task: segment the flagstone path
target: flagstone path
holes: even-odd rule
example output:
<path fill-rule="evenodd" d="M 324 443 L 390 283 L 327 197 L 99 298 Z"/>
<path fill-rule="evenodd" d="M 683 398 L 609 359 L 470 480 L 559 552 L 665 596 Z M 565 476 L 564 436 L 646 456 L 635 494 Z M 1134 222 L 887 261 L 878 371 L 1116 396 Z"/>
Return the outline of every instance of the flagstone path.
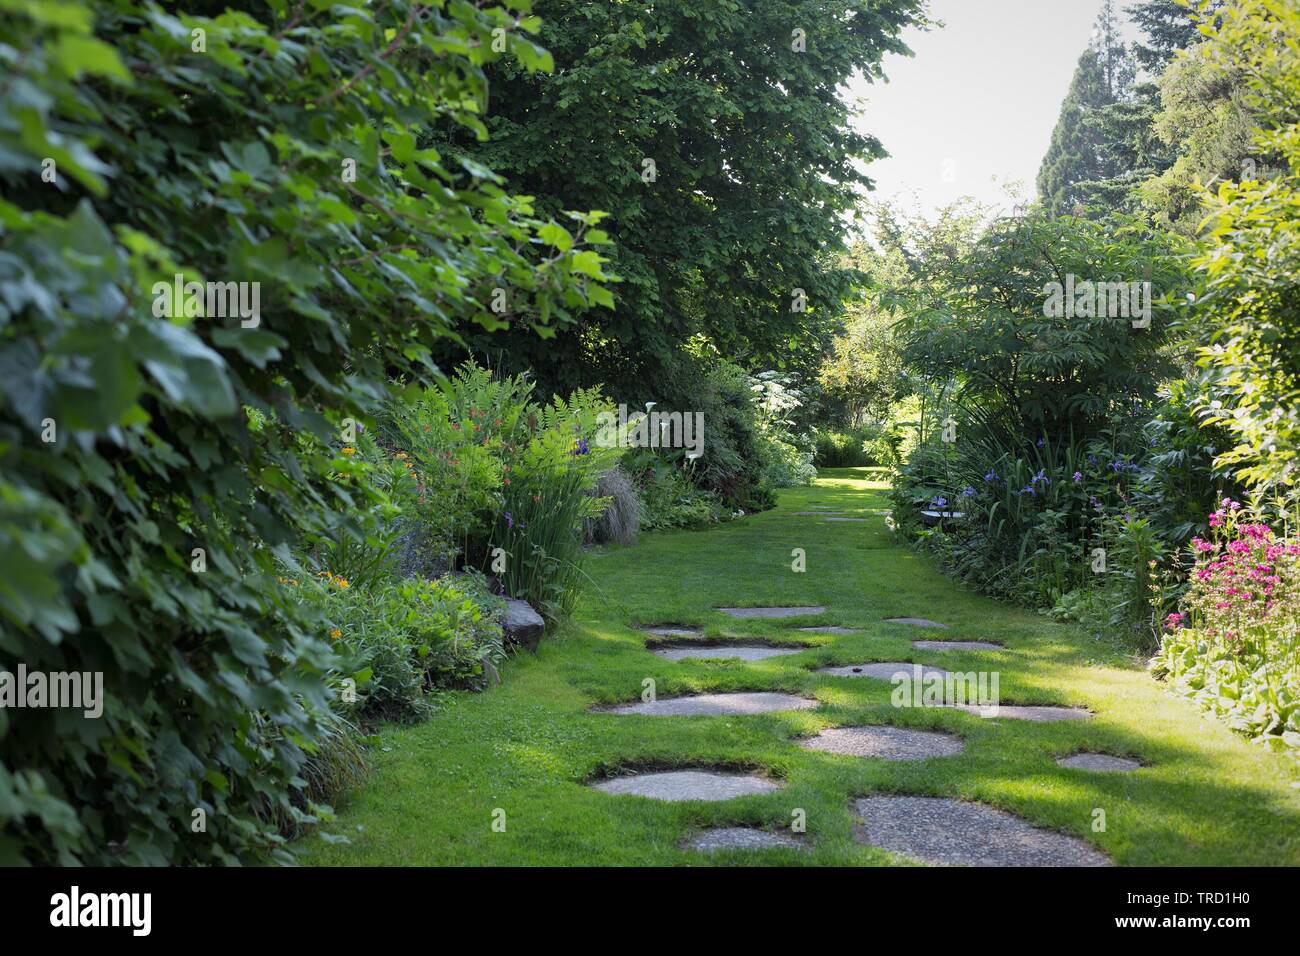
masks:
<path fill-rule="evenodd" d="M 502 668 L 503 684 L 483 694 L 453 694 L 430 720 L 410 728 L 386 728 L 374 776 L 338 814 L 340 841 L 315 841 L 306 861 L 336 864 L 612 865 L 730 864 L 1050 866 L 1300 864 L 1300 796 L 1283 764 L 1162 690 L 1124 651 L 1109 652 L 1073 629 L 963 591 L 898 542 L 880 516 L 861 524 L 785 520 L 791 510 L 872 515 L 882 487 L 849 470 L 824 474 L 816 487 L 783 493 L 780 508 L 708 531 L 647 535 L 636 547 L 596 551 L 587 566 L 594 583 L 569 624 Z M 939 703 L 914 686 L 907 707 L 894 702 L 899 676 L 944 691 Z M 996 702 L 951 700 L 957 686 L 977 691 L 998 674 Z M 791 548 L 806 549 L 806 574 L 791 569 Z M 945 629 L 944 640 L 922 640 L 922 629 Z"/>

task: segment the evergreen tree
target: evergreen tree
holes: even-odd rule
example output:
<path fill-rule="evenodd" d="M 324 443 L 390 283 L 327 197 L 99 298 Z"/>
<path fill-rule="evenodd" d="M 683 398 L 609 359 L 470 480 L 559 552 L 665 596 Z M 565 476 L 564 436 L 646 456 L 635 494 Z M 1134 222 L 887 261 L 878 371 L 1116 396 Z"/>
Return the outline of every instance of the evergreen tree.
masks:
<path fill-rule="evenodd" d="M 1121 38 L 1118 14 L 1113 0 L 1105 0 L 1089 46 L 1080 58 L 1037 180 L 1039 194 L 1050 213 L 1060 214 L 1096 200 L 1097 190 L 1087 185 L 1122 176 L 1131 170 L 1129 163 L 1136 147 L 1117 149 L 1116 131 L 1129 119 L 1123 111 L 1107 110 L 1130 100 L 1136 69 L 1131 52 Z"/>
<path fill-rule="evenodd" d="M 1177 0 L 1146 0 L 1125 9 L 1132 22 L 1143 32 L 1145 42 L 1136 42 L 1133 46 L 1133 53 L 1141 69 L 1151 75 L 1158 75 L 1178 51 L 1194 44 L 1201 38 L 1194 13 Z"/>

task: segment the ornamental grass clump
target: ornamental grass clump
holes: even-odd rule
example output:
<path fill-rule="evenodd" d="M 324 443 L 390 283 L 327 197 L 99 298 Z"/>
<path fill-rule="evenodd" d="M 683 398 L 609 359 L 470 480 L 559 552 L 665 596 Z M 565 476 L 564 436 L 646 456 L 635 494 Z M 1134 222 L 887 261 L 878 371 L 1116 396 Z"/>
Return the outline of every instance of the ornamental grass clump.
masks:
<path fill-rule="evenodd" d="M 1193 565 L 1189 587 L 1178 610 L 1166 616 L 1163 644 L 1152 664 L 1155 675 L 1169 680 L 1174 690 L 1199 701 L 1242 733 L 1300 752 L 1300 564 L 1300 540 L 1276 534 L 1270 526 L 1228 497 L 1210 517 L 1210 537 L 1192 539 Z"/>

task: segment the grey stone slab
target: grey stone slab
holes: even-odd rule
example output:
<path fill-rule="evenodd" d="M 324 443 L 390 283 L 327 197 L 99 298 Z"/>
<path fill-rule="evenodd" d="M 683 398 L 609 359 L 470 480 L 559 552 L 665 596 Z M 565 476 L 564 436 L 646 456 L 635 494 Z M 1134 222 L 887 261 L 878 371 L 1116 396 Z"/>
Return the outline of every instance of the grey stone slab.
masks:
<path fill-rule="evenodd" d="M 945 651 L 950 650 L 1005 650 L 1004 646 L 996 643 L 977 641 L 933 641 L 921 640 L 912 642 L 912 646 L 917 649 Z"/>
<path fill-rule="evenodd" d="M 651 702 L 639 702 L 602 708 L 597 711 L 622 715 L 672 716 L 721 715 L 740 716 L 773 712 L 811 709 L 818 706 L 818 701 L 786 693 L 770 692 L 739 692 L 740 693 L 705 694 L 661 699 Z"/>
<path fill-rule="evenodd" d="M 1058 759 L 1057 764 L 1063 767 L 1100 772 L 1130 772 L 1140 769 L 1141 765 L 1138 761 L 1107 754 L 1085 752 Z"/>
<path fill-rule="evenodd" d="M 844 515 L 848 514 L 847 512 L 837 511 L 800 511 L 798 512 L 790 512 L 789 514 L 796 516 L 821 516 Z"/>
<path fill-rule="evenodd" d="M 958 865 L 1003 867 L 1036 866 L 1070 866 L 1095 867 L 1111 865 L 1108 857 L 1084 841 L 1053 830 L 1036 828 L 1012 814 L 985 805 L 947 798 L 883 795 L 858 799 L 854 805 L 861 822 L 854 835 L 860 842 L 902 854 L 935 865 Z"/>
<path fill-rule="evenodd" d="M 871 757 L 890 760 L 917 760 L 955 755 L 963 750 L 964 744 L 960 738 L 948 734 L 880 725 L 855 727 L 830 728 L 800 742 L 800 746 L 811 750 L 860 757 Z"/>
<path fill-rule="evenodd" d="M 801 627 L 797 629 L 801 631 L 839 635 L 848 635 L 860 633 L 860 629 L 849 628 L 836 626 L 824 626 L 820 627 Z"/>
<path fill-rule="evenodd" d="M 931 628 L 946 629 L 947 625 L 927 619 L 918 617 L 897 617 L 884 619 L 888 623 L 903 624 Z"/>
<path fill-rule="evenodd" d="M 706 830 L 688 839 L 685 844 L 687 848 L 703 852 L 738 849 L 749 850 L 776 848 L 805 849 L 805 844 L 792 835 L 749 827 L 720 827 Z"/>
<path fill-rule="evenodd" d="M 1094 715 L 1085 708 L 1038 705 L 1021 706 L 1017 705 L 1004 705 L 988 706 L 965 704 L 952 706 L 957 709 L 985 718 L 1010 718 L 1043 723 L 1074 720 L 1089 719 Z"/>
<path fill-rule="evenodd" d="M 525 601 L 507 597 L 505 611 L 502 621 L 503 636 L 510 642 L 535 652 L 544 632 L 545 622 L 538 612 Z"/>
<path fill-rule="evenodd" d="M 694 800 L 721 801 L 749 795 L 772 793 L 782 787 L 779 783 L 757 775 L 707 770 L 678 770 L 674 771 L 650 772 L 611 778 L 591 784 L 593 788 L 614 795 L 632 795 L 673 802 Z"/>
<path fill-rule="evenodd" d="M 771 607 L 718 607 L 717 610 L 736 618 L 780 618 L 815 615 L 826 612 L 826 606 L 775 606 Z"/>
<path fill-rule="evenodd" d="M 657 626 L 640 628 L 643 632 L 662 637 L 691 637 L 698 636 L 701 632 L 701 628 L 691 627 L 681 627 Z"/>
<path fill-rule="evenodd" d="M 861 517 L 828 517 L 824 519 L 827 522 L 847 522 L 856 523 L 867 522 L 869 519 Z"/>
<path fill-rule="evenodd" d="M 864 664 L 826 667 L 818 669 L 817 673 L 830 676 L 871 678 L 881 680 L 893 680 L 897 674 L 903 674 L 908 680 L 919 677 L 923 679 L 931 675 L 946 676 L 949 672 L 937 667 L 917 665 L 907 662 L 874 662 Z"/>
<path fill-rule="evenodd" d="M 784 648 L 768 646 L 746 645 L 714 645 L 693 647 L 663 647 L 653 649 L 653 653 L 662 658 L 670 660 L 695 659 L 735 659 L 752 661 L 801 653 L 805 648 Z"/>

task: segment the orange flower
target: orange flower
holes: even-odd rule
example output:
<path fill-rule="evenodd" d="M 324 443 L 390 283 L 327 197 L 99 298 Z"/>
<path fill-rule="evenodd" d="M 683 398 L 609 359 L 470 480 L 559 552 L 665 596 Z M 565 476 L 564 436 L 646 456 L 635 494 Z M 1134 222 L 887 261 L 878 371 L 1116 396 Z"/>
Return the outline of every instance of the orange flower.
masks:
<path fill-rule="evenodd" d="M 355 455 L 355 448 L 349 446 L 345 446 L 341 448 L 341 453 L 345 455 Z"/>
<path fill-rule="evenodd" d="M 335 640 L 339 639 L 342 635 L 342 631 L 336 628 L 330 632 L 330 636 L 331 640 Z"/>

